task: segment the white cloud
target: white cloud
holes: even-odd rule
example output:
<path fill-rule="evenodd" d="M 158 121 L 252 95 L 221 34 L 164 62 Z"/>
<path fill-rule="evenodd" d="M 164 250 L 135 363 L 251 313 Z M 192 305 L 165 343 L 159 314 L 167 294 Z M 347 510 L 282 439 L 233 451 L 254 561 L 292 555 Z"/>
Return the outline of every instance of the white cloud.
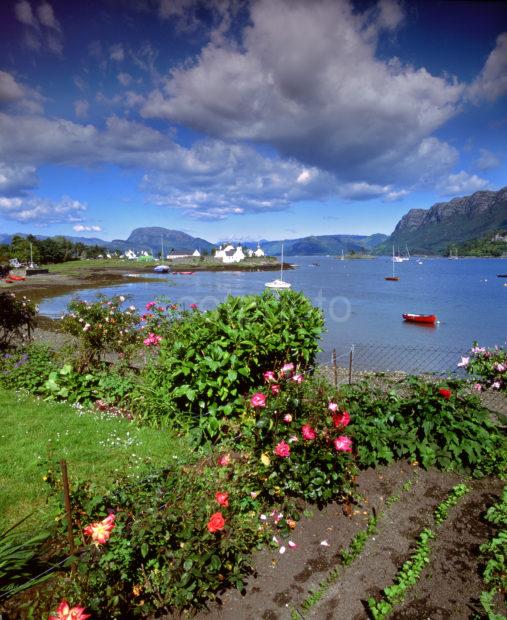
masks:
<path fill-rule="evenodd" d="M 121 44 L 117 44 L 110 46 L 109 51 L 109 55 L 110 59 L 116 61 L 116 62 L 120 62 L 124 60 L 125 56 L 124 50 L 122 44 L 120 43 Z"/>
<path fill-rule="evenodd" d="M 36 18 L 32 10 L 30 3 L 25 0 L 23 0 L 14 4 L 14 10 L 17 20 L 26 25 L 31 26 L 34 28 L 38 28 L 38 23 Z"/>
<path fill-rule="evenodd" d="M 479 149 L 480 156 L 475 162 L 477 166 L 480 170 L 485 170 L 497 167 L 500 165 L 500 160 L 495 154 L 490 151 L 486 149 Z"/>
<path fill-rule="evenodd" d="M 12 74 L 0 70 L 0 107 L 8 106 L 14 103 L 16 111 L 20 111 L 34 113 L 42 112 L 42 105 L 43 97 L 33 89 L 19 83 Z"/>
<path fill-rule="evenodd" d="M 17 165 L 7 164 L 0 161 L 0 196 L 16 195 L 24 192 L 29 189 L 33 189 L 37 183 L 36 167 L 29 165 Z"/>
<path fill-rule="evenodd" d="M 74 103 L 74 108 L 76 117 L 81 119 L 86 117 L 88 114 L 89 108 L 89 104 L 90 103 L 85 100 L 76 100 Z"/>
<path fill-rule="evenodd" d="M 117 74 L 117 79 L 119 83 L 126 87 L 132 82 L 132 76 L 129 74 L 125 72 L 121 72 Z"/>
<path fill-rule="evenodd" d="M 89 226 L 78 224 L 73 226 L 73 230 L 77 232 L 102 232 L 102 228 L 99 226 L 95 225 Z"/>
<path fill-rule="evenodd" d="M 484 99 L 494 101 L 503 95 L 507 92 L 507 31 L 497 37 L 496 43 L 495 47 L 488 57 L 482 70 L 478 76 L 470 86 L 468 90 L 469 97 L 476 103 Z"/>
<path fill-rule="evenodd" d="M 438 186 L 438 189 L 442 195 L 448 196 L 457 195 L 465 195 L 482 189 L 487 186 L 488 181 L 476 175 L 471 175 L 464 171 L 461 171 L 455 174 L 449 174 L 448 177 L 441 181 Z"/>
<path fill-rule="evenodd" d="M 60 25 L 54 14 L 52 6 L 48 2 L 44 2 L 37 8 L 37 13 L 39 20 L 41 24 L 47 27 L 55 30 L 59 32 L 61 31 Z"/>
<path fill-rule="evenodd" d="M 372 184 L 413 183 L 419 179 L 421 170 L 437 167 L 425 157 L 416 155 L 433 132 L 458 112 L 464 87 L 455 80 L 432 76 L 426 69 L 403 65 L 399 60 L 383 61 L 376 57 L 377 40 L 382 31 L 395 29 L 404 17 L 397 3 L 383 1 L 375 11 L 357 13 L 347 1 L 322 0 L 315 2 L 261 0 L 251 6 L 251 25 L 244 29 L 241 44 L 221 38 L 208 44 L 194 63 L 174 69 L 159 88 L 151 93 L 142 109 L 144 116 L 166 118 L 228 140 L 249 140 L 274 146 L 282 157 L 294 158 L 310 166 L 328 170 L 345 182 L 360 182 L 366 179 Z M 406 165 L 410 155 L 411 166 Z"/>
<path fill-rule="evenodd" d="M 6 218 L 22 223 L 27 222 L 34 223 L 40 226 L 44 226 L 57 223 L 81 221 L 82 217 L 81 214 L 86 210 L 86 206 L 78 201 L 65 197 L 56 203 L 50 200 L 35 198 L 15 198 L 0 197 L 0 214 Z"/>
<path fill-rule="evenodd" d="M 61 55 L 63 50 L 63 40 L 61 28 L 59 23 L 55 16 L 53 8 L 48 2 L 44 1 L 37 8 L 37 16 L 33 10 L 30 3 L 26 0 L 21 0 L 14 5 L 14 9 L 16 17 L 21 23 L 25 25 L 24 36 L 24 42 L 27 47 L 32 50 L 39 51 L 43 49 L 57 55 Z"/>

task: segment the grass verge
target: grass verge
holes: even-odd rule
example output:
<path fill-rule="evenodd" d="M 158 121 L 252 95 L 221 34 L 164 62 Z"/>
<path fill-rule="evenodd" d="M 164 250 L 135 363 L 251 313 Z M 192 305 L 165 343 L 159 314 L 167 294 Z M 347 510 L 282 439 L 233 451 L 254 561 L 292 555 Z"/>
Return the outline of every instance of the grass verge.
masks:
<path fill-rule="evenodd" d="M 24 516 L 34 511 L 34 515 L 25 523 L 30 526 L 38 526 L 54 518 L 59 509 L 56 498 L 48 501 L 47 484 L 42 480 L 51 466 L 56 476 L 61 474 L 53 464 L 61 459 L 67 459 L 71 484 L 73 480 L 86 478 L 91 480 L 104 492 L 111 488 L 118 477 L 127 476 L 132 479 L 140 478 L 152 467 L 161 466 L 174 459 L 183 460 L 190 449 L 185 440 L 174 437 L 166 431 L 139 427 L 125 419 L 114 417 L 103 413 L 83 411 L 66 404 L 47 402 L 0 388 L 0 486 L 2 490 L 0 497 L 0 530 L 10 526 Z"/>

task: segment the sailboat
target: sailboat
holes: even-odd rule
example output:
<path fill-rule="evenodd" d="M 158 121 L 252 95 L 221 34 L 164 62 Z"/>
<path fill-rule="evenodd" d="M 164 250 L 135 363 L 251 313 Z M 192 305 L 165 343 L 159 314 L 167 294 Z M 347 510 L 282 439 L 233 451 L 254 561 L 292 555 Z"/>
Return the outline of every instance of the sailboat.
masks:
<path fill-rule="evenodd" d="M 340 260 L 344 261 L 345 259 L 344 252 L 343 248 L 341 254 L 341 258 Z"/>
<path fill-rule="evenodd" d="M 265 284 L 266 287 L 279 290 L 284 289 L 289 289 L 291 286 L 291 284 L 283 280 L 283 244 L 282 242 L 281 251 L 281 259 L 280 278 L 266 283 Z"/>
<path fill-rule="evenodd" d="M 385 280 L 390 281 L 398 281 L 399 279 L 399 277 L 395 276 L 394 266 L 395 262 L 399 262 L 395 260 L 395 255 L 394 244 L 393 246 L 392 266 L 392 276 L 387 276 L 386 275 Z"/>
<path fill-rule="evenodd" d="M 171 267 L 167 265 L 163 264 L 159 265 L 154 268 L 154 272 L 159 273 L 168 273 L 171 269 Z M 164 257 L 164 252 L 163 235 L 161 235 L 161 258 L 163 261 Z M 153 250 L 152 253 L 153 255 Z"/>

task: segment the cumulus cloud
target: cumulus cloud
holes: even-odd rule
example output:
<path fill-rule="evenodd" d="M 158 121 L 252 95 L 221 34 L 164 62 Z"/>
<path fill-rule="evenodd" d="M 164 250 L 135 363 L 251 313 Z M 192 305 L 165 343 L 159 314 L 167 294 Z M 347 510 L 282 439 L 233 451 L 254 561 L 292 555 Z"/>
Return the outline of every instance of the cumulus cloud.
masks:
<path fill-rule="evenodd" d="M 24 42 L 27 47 L 36 51 L 44 50 L 57 55 L 61 55 L 63 50 L 63 37 L 61 28 L 59 23 L 55 16 L 53 8 L 48 2 L 43 2 L 37 8 L 36 13 L 32 8 L 31 4 L 26 0 L 22 0 L 14 4 L 14 12 L 17 20 L 25 26 L 24 33 Z"/>
<path fill-rule="evenodd" d="M 245 27 L 240 45 L 222 38 L 217 42 L 212 40 L 202 51 L 194 64 L 174 69 L 161 86 L 150 94 L 142 110 L 143 116 L 166 118 L 229 140 L 249 140 L 274 146 L 283 157 L 292 158 L 335 174 L 345 182 L 359 182 L 367 178 L 370 183 L 384 185 L 399 182 L 415 182 L 426 169 L 435 166 L 424 157 L 415 157 L 431 134 L 457 113 L 465 87 L 454 79 L 432 76 L 425 68 L 415 68 L 396 59 L 386 61 L 376 58 L 377 42 L 383 31 L 396 29 L 404 16 L 396 2 L 382 2 L 373 10 L 358 14 L 349 3 L 325 0 L 309 3 L 301 0 L 273 2 L 261 0 L 251 7 L 251 26 Z M 410 154 L 412 166 L 406 166 Z"/>
<path fill-rule="evenodd" d="M 488 181 L 476 175 L 471 175 L 463 170 L 455 174 L 449 174 L 448 177 L 441 181 L 438 186 L 438 189 L 442 195 L 448 196 L 459 195 L 466 195 L 484 188 L 488 185 Z"/>
<path fill-rule="evenodd" d="M 45 226 L 50 224 L 81 221 L 82 217 L 82 213 L 87 210 L 85 205 L 76 200 L 66 197 L 57 202 L 39 198 L 0 197 L 0 215 L 8 219 L 23 223 L 27 222 L 36 224 L 41 226 Z"/>
<path fill-rule="evenodd" d="M 486 149 L 479 149 L 480 156 L 475 162 L 477 166 L 480 170 L 485 170 L 497 167 L 500 165 L 500 160 L 495 154 L 490 151 Z"/>
<path fill-rule="evenodd" d="M 488 57 L 482 70 L 478 76 L 473 82 L 468 89 L 468 94 L 472 101 L 477 103 L 484 99 L 494 101 L 503 95 L 507 92 L 507 31 L 497 37 L 496 43 L 495 47 Z"/>
<path fill-rule="evenodd" d="M 85 100 L 76 100 L 74 103 L 74 108 L 76 117 L 81 119 L 86 117 L 88 114 L 89 108 L 89 104 L 90 103 Z"/>
<path fill-rule="evenodd" d="M 73 230 L 77 232 L 102 232 L 102 228 L 100 226 L 94 225 L 88 226 L 80 224 L 78 224 L 73 226 Z"/>
<path fill-rule="evenodd" d="M 22 194 L 27 190 L 32 189 L 37 185 L 36 167 L 29 165 L 18 165 L 8 164 L 0 161 L 0 195 L 6 196 Z"/>
<path fill-rule="evenodd" d="M 120 43 L 121 44 L 116 44 L 111 46 L 109 49 L 109 55 L 110 59 L 119 62 L 123 61 L 125 57 L 125 53 L 122 44 Z"/>
<path fill-rule="evenodd" d="M 0 108 L 13 105 L 17 111 L 21 111 L 35 113 L 42 111 L 42 103 L 43 99 L 41 95 L 34 90 L 18 82 L 12 74 L 0 70 Z"/>

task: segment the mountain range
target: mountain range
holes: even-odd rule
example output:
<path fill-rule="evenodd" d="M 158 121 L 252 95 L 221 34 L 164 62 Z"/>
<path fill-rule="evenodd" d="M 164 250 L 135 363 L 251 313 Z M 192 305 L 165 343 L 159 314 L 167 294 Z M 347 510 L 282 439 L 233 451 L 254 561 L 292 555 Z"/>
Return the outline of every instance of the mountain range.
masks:
<path fill-rule="evenodd" d="M 499 231 L 507 231 L 507 186 L 497 191 L 478 191 L 470 196 L 455 198 L 448 202 L 437 203 L 428 209 L 412 209 L 405 215 L 401 219 L 388 239 L 376 249 L 376 253 L 390 253 L 392 246 L 404 249 L 406 244 L 412 253 L 437 254 L 444 252 L 450 245 L 460 243 L 474 239 L 480 239 Z"/>
<path fill-rule="evenodd" d="M 448 202 L 437 203 L 428 209 L 412 209 L 401 218 L 390 237 L 382 234 L 364 235 L 323 235 L 283 240 L 285 256 L 304 255 L 337 255 L 343 252 L 390 254 L 393 246 L 404 249 L 407 245 L 411 253 L 434 254 L 442 253 L 451 245 L 486 237 L 500 231 L 507 231 L 507 186 L 497 191 L 479 191 L 469 196 L 452 199 Z M 175 253 L 192 253 L 196 248 L 202 252 L 209 252 L 218 246 L 204 239 L 161 227 L 143 227 L 134 229 L 126 240 L 105 241 L 99 238 L 76 237 L 66 236 L 72 242 L 100 246 L 110 250 L 150 251 L 157 255 L 163 248 L 164 254 Z M 260 240 L 260 245 L 267 255 L 280 255 L 282 240 Z M 0 243 L 10 243 L 14 234 L 0 234 Z M 256 248 L 257 242 L 243 242 L 243 247 Z M 37 235 L 39 239 L 48 238 Z"/>

